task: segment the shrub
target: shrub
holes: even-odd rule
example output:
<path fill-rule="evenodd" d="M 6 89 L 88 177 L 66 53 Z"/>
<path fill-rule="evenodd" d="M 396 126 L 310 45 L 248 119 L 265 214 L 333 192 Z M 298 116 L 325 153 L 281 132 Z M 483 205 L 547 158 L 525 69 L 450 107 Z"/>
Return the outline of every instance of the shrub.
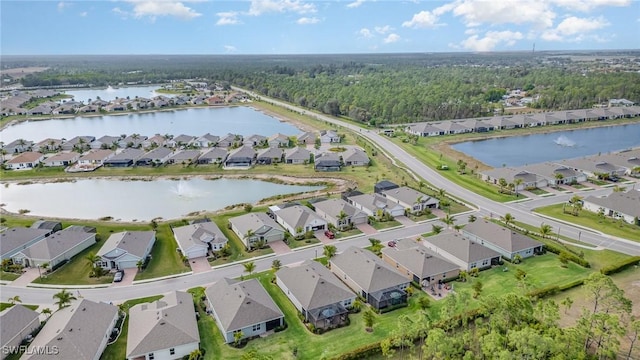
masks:
<path fill-rule="evenodd" d="M 369 358 L 375 355 L 379 355 L 381 352 L 380 342 L 375 342 L 370 344 L 369 344 L 350 351 L 342 354 L 332 359 L 337 360 L 351 360 L 364 359 Z"/>
<path fill-rule="evenodd" d="M 607 275 L 613 274 L 621 271 L 631 266 L 640 264 L 640 256 L 636 256 L 624 260 L 614 264 L 612 264 L 602 268 L 600 271 L 602 274 Z"/>

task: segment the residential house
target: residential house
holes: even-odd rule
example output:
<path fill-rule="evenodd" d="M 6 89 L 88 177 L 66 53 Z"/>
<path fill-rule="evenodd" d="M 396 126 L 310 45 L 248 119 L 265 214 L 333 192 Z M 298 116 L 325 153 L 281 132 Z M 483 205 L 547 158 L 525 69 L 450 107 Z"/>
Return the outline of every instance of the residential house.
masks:
<path fill-rule="evenodd" d="M 407 132 L 411 134 L 420 136 L 424 137 L 435 136 L 443 135 L 443 130 L 429 123 L 423 122 L 425 123 L 419 123 L 411 125 L 407 127 Z"/>
<path fill-rule="evenodd" d="M 359 148 L 351 147 L 342 153 L 342 159 L 345 166 L 365 166 L 370 164 L 370 160 L 366 152 Z"/>
<path fill-rule="evenodd" d="M 206 99 L 206 103 L 209 105 L 223 105 L 226 103 L 225 99 L 216 95 L 214 96 L 212 96 Z"/>
<path fill-rule="evenodd" d="M 387 180 L 382 180 L 374 185 L 374 192 L 378 194 L 382 194 L 383 191 L 395 189 L 399 188 L 399 185 Z"/>
<path fill-rule="evenodd" d="M 80 154 L 76 152 L 62 152 L 64 153 L 59 153 L 43 160 L 43 166 L 47 167 L 68 166 L 78 161 Z"/>
<path fill-rule="evenodd" d="M 230 148 L 238 146 L 242 144 L 243 143 L 243 139 L 242 135 L 236 134 L 230 134 L 230 133 L 220 138 L 218 142 L 217 147 L 226 148 Z"/>
<path fill-rule="evenodd" d="M 262 146 L 268 145 L 268 139 L 266 136 L 255 134 L 254 134 L 247 137 L 243 138 L 243 144 L 246 145 L 253 147 Z"/>
<path fill-rule="evenodd" d="M 225 167 L 249 167 L 255 164 L 256 154 L 255 150 L 251 147 L 247 146 L 243 146 L 231 151 L 224 162 Z"/>
<path fill-rule="evenodd" d="M 39 317 L 39 313 L 19 304 L 7 308 L 0 313 L 0 322 L 2 325 L 0 328 L 0 345 L 3 350 L 0 354 L 0 359 L 4 359 L 8 357 L 9 353 L 17 353 L 20 345 L 33 333 L 39 328 L 40 324 Z"/>
<path fill-rule="evenodd" d="M 633 106 L 636 104 L 634 102 L 626 99 L 610 99 L 608 103 L 609 108 L 610 107 L 621 106 L 628 107 Z"/>
<path fill-rule="evenodd" d="M 227 245 L 228 239 L 213 221 L 200 223 L 171 228 L 180 250 L 183 255 L 190 259 L 207 256 L 210 251 L 220 251 Z"/>
<path fill-rule="evenodd" d="M 542 252 L 543 244 L 527 236 L 511 230 L 489 221 L 480 219 L 467 224 L 462 230 L 462 234 L 468 239 L 498 252 L 505 258 L 512 260 L 518 255 L 523 259 Z"/>
<path fill-rule="evenodd" d="M 143 143 L 147 140 L 148 140 L 148 137 L 137 134 L 133 134 L 123 138 L 118 141 L 118 146 L 121 148 L 133 148 L 138 149 L 143 147 Z"/>
<path fill-rule="evenodd" d="M 27 111 L 28 116 L 29 115 L 51 115 L 54 107 L 57 107 L 57 104 L 54 103 L 43 103 Z M 54 105 L 55 104 L 55 106 L 51 106 Z"/>
<path fill-rule="evenodd" d="M 77 112 L 80 113 L 96 113 L 100 111 L 100 109 L 99 107 L 95 105 L 90 104 L 88 105 L 83 106 L 79 108 L 78 108 Z"/>
<path fill-rule="evenodd" d="M 307 164 L 312 162 L 312 153 L 305 148 L 301 147 L 294 147 L 286 150 L 285 149 L 284 160 L 286 164 Z"/>
<path fill-rule="evenodd" d="M 332 130 L 324 130 L 320 131 L 320 139 L 321 143 L 339 143 L 341 140 L 340 136 L 338 135 L 336 131 Z"/>
<path fill-rule="evenodd" d="M 367 194 L 353 195 L 348 197 L 348 202 L 356 208 L 365 212 L 368 216 L 372 216 L 380 219 L 384 213 L 387 213 L 393 217 L 404 215 L 406 207 L 382 195 L 373 193 L 375 194 Z"/>
<path fill-rule="evenodd" d="M 297 143 L 301 145 L 314 145 L 316 141 L 317 137 L 316 133 L 312 132 L 303 132 L 303 133 L 297 136 Z"/>
<path fill-rule="evenodd" d="M 607 196 L 601 197 L 589 196 L 583 200 L 583 208 L 595 213 L 604 212 L 604 215 L 618 219 L 621 218 L 628 223 L 633 224 L 639 224 L 638 220 L 640 217 L 640 190 L 631 189 L 624 192 L 613 192 Z"/>
<path fill-rule="evenodd" d="M 460 234 L 448 231 L 436 235 L 424 238 L 424 245 L 429 249 L 438 255 L 458 265 L 462 270 L 469 271 L 474 268 L 481 270 L 488 268 L 499 263 L 500 259 L 500 254 L 493 250 L 480 244 L 466 238 Z"/>
<path fill-rule="evenodd" d="M 47 138 L 47 139 L 41 141 L 33 145 L 32 148 L 33 151 L 45 153 L 48 152 L 56 152 L 60 150 L 61 148 L 62 140 L 58 139 Z"/>
<path fill-rule="evenodd" d="M 115 152 L 111 150 L 95 150 L 86 154 L 79 158 L 78 164 L 82 166 L 93 165 L 102 165 L 106 161 L 112 158 L 115 154 Z"/>
<path fill-rule="evenodd" d="M 394 247 L 386 247 L 382 249 L 382 259 L 389 265 L 396 268 L 397 271 L 413 282 L 420 285 L 425 288 L 430 286 L 455 279 L 459 276 L 460 268 L 458 265 L 439 256 L 434 252 L 417 242 L 411 239 L 399 239 L 394 241 Z"/>
<path fill-rule="evenodd" d="M 153 359 L 157 360 L 166 359 L 182 359 L 189 356 L 191 352 L 199 349 L 200 338 L 193 298 L 189 292 L 174 291 L 151 303 L 137 304 L 129 309 L 129 326 L 126 347 L 126 356 L 128 360 Z"/>
<path fill-rule="evenodd" d="M 212 135 L 209 133 L 206 134 L 201 136 L 194 140 L 193 145 L 203 148 L 210 148 L 216 146 L 220 138 L 221 137 L 214 135 Z"/>
<path fill-rule="evenodd" d="M 52 110 L 52 114 L 56 115 L 63 114 L 75 114 L 77 109 L 79 108 L 79 103 L 71 101 L 67 101 L 69 102 L 64 103 L 57 107 Z"/>
<path fill-rule="evenodd" d="M 314 167 L 316 171 L 340 171 L 343 165 L 342 157 L 335 153 L 331 152 L 327 152 L 315 157 L 314 163 Z"/>
<path fill-rule="evenodd" d="M 283 240 L 285 236 L 284 230 L 270 217 L 265 213 L 250 213 L 229 219 L 229 224 L 232 230 L 244 244 L 247 249 L 253 248 L 257 242 L 262 242 L 266 244 L 276 241 Z"/>
<path fill-rule="evenodd" d="M 169 158 L 173 155 L 173 151 L 171 149 L 164 147 L 158 147 L 144 154 L 135 161 L 136 166 L 151 166 L 160 165 L 166 163 Z"/>
<path fill-rule="evenodd" d="M 464 125 L 464 122 L 460 121 L 445 121 L 434 125 L 441 130 L 444 134 L 456 134 L 467 133 L 473 130 Z"/>
<path fill-rule="evenodd" d="M 618 152 L 611 153 L 591 156 L 590 158 L 597 162 L 609 163 L 614 165 L 625 169 L 625 175 L 634 175 L 639 172 L 633 170 L 640 168 L 640 148 L 635 148 L 637 149 L 625 150 Z"/>
<path fill-rule="evenodd" d="M 142 142 L 142 147 L 146 149 L 154 148 L 159 147 L 163 147 L 167 145 L 167 137 L 164 136 L 159 134 L 157 134 L 153 136 L 149 138 L 148 138 Z"/>
<path fill-rule="evenodd" d="M 35 229 L 39 229 L 48 230 L 52 233 L 62 230 L 62 223 L 58 221 L 42 220 L 35 220 L 30 227 L 30 228 Z"/>
<path fill-rule="evenodd" d="M 114 270 L 132 268 L 136 268 L 139 261 L 145 262 L 151 251 L 156 239 L 155 235 L 155 231 L 123 231 L 125 232 L 114 233 L 107 239 L 96 255 L 102 259 L 96 264 L 108 270 Z"/>
<path fill-rule="evenodd" d="M 94 136 L 76 136 L 62 143 L 61 148 L 64 151 L 84 151 L 90 149 L 90 143 L 96 140 Z"/>
<path fill-rule="evenodd" d="M 239 333 L 241 339 L 262 335 L 284 325 L 284 315 L 257 279 L 239 281 L 225 278 L 204 289 L 209 307 L 223 336 L 225 343 L 232 343 L 236 340 L 234 334 Z"/>
<path fill-rule="evenodd" d="M 610 176 L 621 176 L 625 174 L 626 170 L 624 167 L 604 161 L 600 161 L 596 158 L 581 158 L 577 159 L 562 160 L 560 163 L 576 171 L 580 171 L 591 177 L 598 177 L 598 175 L 603 174 Z"/>
<path fill-rule="evenodd" d="M 198 159 L 202 153 L 198 150 L 179 150 L 170 157 L 166 162 L 169 164 L 198 164 Z"/>
<path fill-rule="evenodd" d="M 292 235 L 296 237 L 302 236 L 309 231 L 318 231 L 327 229 L 327 222 L 306 206 L 296 205 L 283 208 L 282 209 L 275 205 L 269 208 L 275 216 L 277 223 L 281 225 Z"/>
<path fill-rule="evenodd" d="M 258 151 L 256 161 L 257 164 L 268 165 L 270 164 L 281 163 L 284 153 L 283 149 L 279 147 L 269 147 Z"/>
<path fill-rule="evenodd" d="M 23 152 L 18 155 L 5 163 L 5 165 L 8 169 L 17 170 L 21 170 L 32 169 L 39 165 L 38 164 L 44 160 L 44 155 L 40 153 L 36 152 Z"/>
<path fill-rule="evenodd" d="M 330 269 L 334 274 L 375 309 L 380 310 L 390 307 L 402 306 L 407 304 L 407 294 L 405 290 L 410 286 L 410 281 L 370 251 L 351 246 L 341 253 L 337 254 L 330 259 Z"/>
<path fill-rule="evenodd" d="M 548 185 L 553 186 L 555 185 L 581 183 L 587 180 L 587 176 L 583 173 L 567 167 L 563 165 L 548 162 L 532 165 L 528 165 L 521 168 L 525 171 L 542 177 L 546 180 Z"/>
<path fill-rule="evenodd" d="M 73 231 L 67 231 L 63 230 L 54 233 L 40 241 L 37 242 L 13 255 L 12 258 L 14 263 L 21 264 L 26 267 L 39 267 L 46 263 L 53 269 L 69 260 L 74 256 L 96 243 L 96 234 Z"/>
<path fill-rule="evenodd" d="M 481 172 L 482 179 L 487 182 L 497 185 L 500 185 L 500 179 L 504 179 L 507 184 L 514 184 L 514 190 L 520 190 L 536 188 L 543 188 L 549 186 L 549 178 L 524 170 L 520 168 L 504 167 L 502 168 L 496 168 Z M 515 184 L 516 179 L 520 179 L 521 183 L 518 185 Z"/>
<path fill-rule="evenodd" d="M 406 209 L 410 209 L 410 212 L 416 214 L 427 209 L 435 209 L 439 207 L 439 199 L 432 197 L 408 187 L 403 186 L 398 188 L 384 191 L 382 193 L 386 198 L 402 206 Z"/>
<path fill-rule="evenodd" d="M 318 202 L 313 204 L 318 215 L 334 226 L 339 229 L 344 229 L 353 225 L 364 224 L 368 222 L 368 215 L 364 212 L 356 208 L 342 199 L 330 199 Z"/>
<path fill-rule="evenodd" d="M 32 141 L 28 141 L 24 139 L 18 139 L 13 141 L 8 144 L 4 145 L 2 149 L 8 154 L 16 154 L 25 152 L 32 148 L 33 144 L 33 142 Z"/>
<path fill-rule="evenodd" d="M 119 315 L 118 307 L 105 303 L 83 299 L 75 302 L 55 312 L 48 320 L 30 345 L 31 349 L 48 349 L 56 352 L 54 357 L 60 359 L 74 359 L 99 360 L 114 329 Z M 51 353 L 39 352 L 26 352 L 21 358 L 25 360 L 43 360 L 52 358 Z"/>
<path fill-rule="evenodd" d="M 103 166 L 118 167 L 126 167 L 133 166 L 139 158 L 145 154 L 145 150 L 134 148 L 127 148 L 114 155 L 108 159 L 103 161 Z"/>
<path fill-rule="evenodd" d="M 0 232 L 0 260 L 4 260 L 9 259 L 19 252 L 42 240 L 53 232 L 48 229 L 37 229 L 16 227 L 14 228 L 10 228 L 4 231 Z"/>
<path fill-rule="evenodd" d="M 283 134 L 278 133 L 274 135 L 273 135 L 268 138 L 268 145 L 271 147 L 289 147 L 290 145 L 290 140 L 288 136 Z"/>
<path fill-rule="evenodd" d="M 198 159 L 198 164 L 222 164 L 227 159 L 228 153 L 226 149 L 222 148 L 213 148 L 201 155 Z"/>
<path fill-rule="evenodd" d="M 105 135 L 91 142 L 89 145 L 91 149 L 110 149 L 114 148 L 115 149 L 118 145 L 118 143 L 121 138 L 117 136 L 111 136 Z"/>
<path fill-rule="evenodd" d="M 298 266 L 282 268 L 276 272 L 276 283 L 304 318 L 305 322 L 311 323 L 317 329 L 328 329 L 348 324 L 348 310 L 356 299 L 356 295 L 346 286 L 328 269 L 320 263 L 308 260 Z"/>
<path fill-rule="evenodd" d="M 169 140 L 167 140 L 166 144 L 168 147 L 177 148 L 181 148 L 189 146 L 193 144 L 197 139 L 197 137 L 189 135 L 185 135 L 183 134 L 175 137 Z"/>

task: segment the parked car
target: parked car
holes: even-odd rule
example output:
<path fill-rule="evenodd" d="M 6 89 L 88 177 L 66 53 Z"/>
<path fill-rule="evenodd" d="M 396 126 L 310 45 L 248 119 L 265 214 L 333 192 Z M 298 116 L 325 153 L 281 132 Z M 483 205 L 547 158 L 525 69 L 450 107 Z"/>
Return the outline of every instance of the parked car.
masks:
<path fill-rule="evenodd" d="M 121 282 L 123 280 L 124 276 L 124 272 L 123 270 L 119 270 L 115 273 L 113 281 L 116 282 Z"/>
<path fill-rule="evenodd" d="M 325 236 L 330 239 L 334 239 L 335 238 L 335 234 L 331 231 L 330 230 L 326 230 L 324 233 Z"/>
<path fill-rule="evenodd" d="M 390 247 L 395 247 L 396 243 L 393 239 L 392 241 L 389 241 L 387 245 Z"/>

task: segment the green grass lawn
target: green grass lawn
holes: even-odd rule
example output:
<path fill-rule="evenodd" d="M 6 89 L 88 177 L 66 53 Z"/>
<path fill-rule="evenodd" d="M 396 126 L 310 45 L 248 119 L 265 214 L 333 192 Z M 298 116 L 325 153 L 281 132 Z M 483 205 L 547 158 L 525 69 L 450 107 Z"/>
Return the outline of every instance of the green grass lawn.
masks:
<path fill-rule="evenodd" d="M 319 243 L 321 241 L 314 237 L 313 238 L 307 239 L 303 239 L 299 240 L 295 239 L 288 239 L 289 243 L 288 244 L 289 248 L 294 249 L 300 247 L 307 246 Z"/>
<path fill-rule="evenodd" d="M 539 188 L 535 188 L 528 191 L 534 194 L 539 195 L 549 194 L 549 192 Z"/>
<path fill-rule="evenodd" d="M 395 220 L 381 222 L 381 221 L 370 220 L 370 225 L 377 230 L 380 230 L 394 227 L 402 225 L 397 221 Z"/>
<path fill-rule="evenodd" d="M 20 277 L 20 274 L 13 273 L 9 272 L 0 271 L 0 280 L 8 281 L 12 281 Z"/>
<path fill-rule="evenodd" d="M 340 231 L 336 231 L 334 232 L 336 240 L 337 239 L 342 239 L 347 237 L 359 235 L 364 234 L 360 230 L 354 227 L 354 228 L 350 230 Z"/>
<path fill-rule="evenodd" d="M 580 211 L 579 216 L 574 216 L 568 213 L 563 213 L 563 203 L 535 209 L 534 211 L 546 215 L 565 221 L 590 228 L 611 235 L 635 241 L 640 241 L 640 226 L 627 223 L 621 220 L 616 220 L 606 217 L 602 219 L 595 213 L 585 210 Z"/>
<path fill-rule="evenodd" d="M 431 214 L 424 214 L 416 216 L 417 215 L 410 214 L 408 217 L 408 218 L 416 222 L 423 221 L 436 218 L 437 216 L 433 214 L 429 213 Z"/>
<path fill-rule="evenodd" d="M 0 311 L 2 311 L 13 306 L 14 306 L 14 304 L 2 302 L 0 302 Z M 35 311 L 36 310 L 37 310 L 39 306 L 38 305 L 34 305 L 22 304 L 18 303 L 18 304 Z"/>
<path fill-rule="evenodd" d="M 92 285 L 107 284 L 112 282 L 113 276 L 108 274 L 99 278 L 93 278 L 89 277 L 92 267 L 86 258 L 89 253 L 97 253 L 105 241 L 100 241 L 73 257 L 70 261 L 53 272 L 33 281 L 33 283 L 48 284 L 73 285 Z"/>
<path fill-rule="evenodd" d="M 219 265 L 232 262 L 268 254 L 273 253 L 273 250 L 267 246 L 265 248 L 249 252 L 240 239 L 228 226 L 230 217 L 231 218 L 246 214 L 245 210 L 236 210 L 224 213 L 223 213 L 216 216 L 212 219 L 218 226 L 223 233 L 228 239 L 231 250 L 231 255 L 225 259 L 218 259 L 211 265 Z M 265 212 L 268 208 L 265 206 L 253 207 L 252 212 Z"/>
<path fill-rule="evenodd" d="M 176 250 L 178 246 L 175 240 L 168 224 L 163 224 L 158 226 L 156 233 L 156 241 L 151 252 L 152 258 L 147 267 L 136 275 L 135 280 L 141 280 L 182 273 L 190 271 L 190 267 L 186 266 L 183 262 L 180 255 Z"/>
<path fill-rule="evenodd" d="M 119 360 L 126 359 L 126 352 L 128 329 L 128 321 L 129 323 L 128 310 L 133 306 L 143 303 L 149 303 L 162 298 L 162 294 L 154 296 L 130 300 L 126 301 L 123 305 L 126 312 L 127 312 L 127 316 L 122 327 L 122 331 L 117 340 L 112 344 L 107 346 L 100 358 L 102 360 Z"/>

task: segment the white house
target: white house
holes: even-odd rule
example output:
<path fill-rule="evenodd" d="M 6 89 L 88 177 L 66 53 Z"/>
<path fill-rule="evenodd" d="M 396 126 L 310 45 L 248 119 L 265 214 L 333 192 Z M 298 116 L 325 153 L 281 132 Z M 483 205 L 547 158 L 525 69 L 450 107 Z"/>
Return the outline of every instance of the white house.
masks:
<path fill-rule="evenodd" d="M 281 209 L 277 206 L 273 206 L 270 208 L 275 215 L 277 223 L 281 225 L 294 236 L 299 236 L 303 235 L 308 231 L 314 231 L 325 230 L 327 227 L 327 222 L 306 206 L 296 205 Z"/>
<path fill-rule="evenodd" d="M 632 189 L 625 192 L 614 192 L 607 196 L 601 197 L 589 196 L 583 200 L 583 205 L 584 209 L 597 213 L 603 211 L 605 216 L 616 218 L 620 218 L 629 223 L 634 224 L 640 217 L 640 190 L 634 190 Z"/>
<path fill-rule="evenodd" d="M 207 256 L 209 251 L 218 251 L 222 250 L 229 240 L 226 237 L 214 222 L 205 222 L 201 223 L 193 224 L 172 228 L 173 233 L 182 254 L 190 259 Z"/>
<path fill-rule="evenodd" d="M 38 164 L 44 160 L 44 155 L 40 153 L 34 152 L 24 152 L 5 163 L 9 169 L 15 170 L 34 169 Z"/>
<path fill-rule="evenodd" d="M 31 267 L 40 266 L 45 263 L 49 264 L 50 268 L 54 268 L 61 263 L 69 260 L 74 256 L 96 243 L 96 234 L 79 231 L 69 231 L 63 230 L 54 233 L 40 241 L 35 243 L 23 250 L 19 252 L 12 257 L 14 263 L 22 264 L 27 267 Z"/>
<path fill-rule="evenodd" d="M 108 238 L 97 254 L 101 259 L 97 265 L 109 270 L 132 268 L 136 268 L 139 261 L 144 262 L 149 255 L 156 239 L 155 235 L 155 231 L 124 231 L 126 232 L 114 233 Z"/>

